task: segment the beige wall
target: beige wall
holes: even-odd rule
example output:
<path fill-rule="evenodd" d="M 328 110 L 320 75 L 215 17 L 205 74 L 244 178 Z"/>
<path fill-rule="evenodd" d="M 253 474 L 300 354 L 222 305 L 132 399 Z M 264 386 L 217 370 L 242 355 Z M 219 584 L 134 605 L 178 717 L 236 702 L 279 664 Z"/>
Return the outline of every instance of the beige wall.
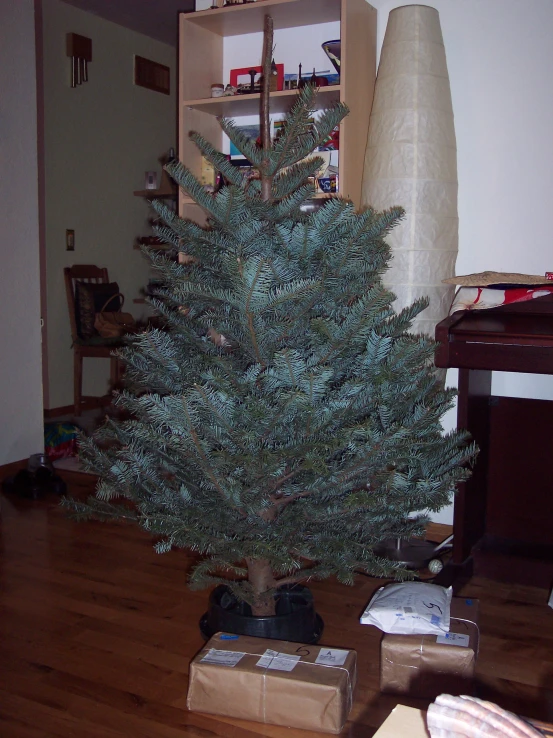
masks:
<path fill-rule="evenodd" d="M 49 379 L 48 408 L 71 405 L 73 396 L 71 337 L 63 279 L 63 267 L 80 263 L 91 263 L 108 268 L 110 279 L 117 281 L 126 298 L 125 308 L 139 316 L 145 307 L 131 304 L 149 278 L 148 266 L 141 253 L 131 249 L 136 237 L 151 232 L 147 222 L 151 212 L 143 199 L 133 196 L 133 190 L 143 189 L 145 170 L 162 170 L 157 158 L 176 145 L 175 70 L 176 53 L 173 48 L 56 0 L 43 0 L 44 52 L 46 218 L 48 359 Z M 133 57 L 135 53 L 171 67 L 171 97 L 133 85 Z M 70 88 L 70 61 L 66 55 L 66 35 L 69 31 L 92 38 L 93 60 L 89 67 L 89 81 L 74 89 Z M 109 364 L 108 360 L 86 359 L 84 365 L 84 393 L 98 395 L 107 391 Z M 65 251 L 65 229 L 75 229 L 75 252 Z"/>
<path fill-rule="evenodd" d="M 0 2 L 0 160 L 1 166 L 0 189 L 0 360 L 0 465 L 20 460 L 43 450 L 41 354 L 39 284 L 39 249 L 38 226 L 36 85 L 34 10 L 33 0 L 17 0 L 17 2 Z"/>

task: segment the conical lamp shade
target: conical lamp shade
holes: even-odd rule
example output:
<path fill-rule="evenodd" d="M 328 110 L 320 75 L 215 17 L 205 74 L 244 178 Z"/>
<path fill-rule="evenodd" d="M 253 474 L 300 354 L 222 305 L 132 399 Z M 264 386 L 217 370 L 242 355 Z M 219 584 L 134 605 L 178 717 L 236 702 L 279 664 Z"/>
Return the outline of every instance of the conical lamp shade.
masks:
<path fill-rule="evenodd" d="M 454 275 L 458 246 L 457 177 L 456 142 L 447 65 L 438 12 L 429 6 L 409 5 L 391 10 L 382 49 L 369 128 L 362 191 L 362 202 L 379 210 L 398 205 L 405 209 L 406 217 L 389 235 L 393 256 L 390 269 L 384 276 L 384 283 L 397 295 L 396 310 L 409 305 L 417 298 L 427 296 L 431 305 L 414 320 L 412 331 L 434 335 L 435 324 L 447 316 L 455 288 L 441 284 L 441 280 Z"/>

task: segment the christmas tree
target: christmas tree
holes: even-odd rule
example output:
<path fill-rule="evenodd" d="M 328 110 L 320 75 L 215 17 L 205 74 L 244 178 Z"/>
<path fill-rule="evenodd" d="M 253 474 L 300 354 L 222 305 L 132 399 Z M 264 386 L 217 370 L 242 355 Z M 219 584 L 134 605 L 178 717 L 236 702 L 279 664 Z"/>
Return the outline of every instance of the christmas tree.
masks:
<path fill-rule="evenodd" d="M 182 547 L 204 555 L 191 573 L 190 585 L 200 587 L 223 582 L 258 615 L 275 614 L 275 592 L 281 586 L 332 575 L 349 584 L 357 570 L 379 576 L 408 576 L 397 565 L 376 556 L 372 549 L 385 538 L 422 535 L 427 518 L 420 511 L 435 511 L 448 503 L 457 482 L 468 477 L 467 464 L 476 452 L 463 432 L 444 433 L 439 419 L 451 405 L 455 392 L 442 386 L 433 372 L 434 342 L 407 332 L 412 320 L 427 304 L 421 300 L 397 315 L 391 307 L 394 297 L 380 282 L 391 254 L 384 237 L 404 213 L 399 207 L 380 213 L 367 208 L 358 213 L 351 202 L 336 196 L 308 215 L 299 208 L 315 192 L 310 180 L 322 161 L 309 155 L 328 138 L 348 110 L 340 103 L 313 119 L 316 91 L 309 86 L 300 91 L 278 140 L 270 141 L 268 85 L 272 43 L 271 19 L 266 19 L 261 127 L 261 145 L 249 139 L 230 120 L 221 120 L 222 129 L 258 171 L 259 179 L 247 178 L 197 133 L 191 135 L 203 155 L 222 173 L 228 184 L 215 194 L 206 191 L 187 168 L 175 160 L 166 166 L 173 179 L 209 214 L 206 227 L 180 218 L 159 201 L 154 205 L 165 223 L 157 232 L 180 255 L 178 261 L 156 253 L 149 254 L 160 283 L 152 302 L 166 322 L 166 328 L 130 336 L 122 353 L 129 387 L 115 399 L 131 419 L 110 421 L 81 447 L 81 457 L 101 476 L 96 495 L 85 504 L 74 500 L 64 502 L 79 517 L 132 520 L 154 536 L 158 553 Z"/>

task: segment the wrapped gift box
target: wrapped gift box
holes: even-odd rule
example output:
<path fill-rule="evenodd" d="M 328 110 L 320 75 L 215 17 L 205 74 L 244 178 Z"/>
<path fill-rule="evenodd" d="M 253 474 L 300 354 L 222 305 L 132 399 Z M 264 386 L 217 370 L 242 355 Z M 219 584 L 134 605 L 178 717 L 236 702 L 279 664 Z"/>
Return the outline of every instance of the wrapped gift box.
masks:
<path fill-rule="evenodd" d="M 398 635 L 384 634 L 381 643 L 380 687 L 382 692 L 434 699 L 440 694 L 445 693 L 456 695 L 471 693 L 479 640 L 478 617 L 478 601 L 464 598 L 453 598 L 451 605 L 451 615 L 450 632 L 441 636 L 431 635 Z"/>
<path fill-rule="evenodd" d="M 341 732 L 351 709 L 356 678 L 356 651 L 338 649 L 251 637 L 217 633 L 191 662 L 187 708 L 194 711 L 284 726 L 336 733 Z"/>

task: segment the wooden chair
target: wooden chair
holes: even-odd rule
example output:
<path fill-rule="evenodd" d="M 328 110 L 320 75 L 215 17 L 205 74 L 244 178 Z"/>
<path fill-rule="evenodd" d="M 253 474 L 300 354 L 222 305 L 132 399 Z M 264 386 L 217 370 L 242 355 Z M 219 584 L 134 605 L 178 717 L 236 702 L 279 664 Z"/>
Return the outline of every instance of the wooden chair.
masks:
<path fill-rule="evenodd" d="M 88 339 L 80 338 L 78 331 L 75 298 L 75 283 L 82 282 L 97 284 L 109 282 L 107 269 L 91 265 L 78 265 L 64 268 L 64 275 L 69 312 L 74 355 L 74 412 L 76 416 L 80 415 L 83 409 L 91 407 L 100 407 L 108 404 L 111 400 L 110 396 L 100 397 L 83 397 L 82 392 L 82 381 L 83 359 L 88 357 L 101 358 L 108 358 L 110 362 L 110 383 L 112 388 L 117 385 L 121 377 L 121 362 L 110 354 L 121 344 L 120 339 L 104 339 L 98 336 Z"/>

